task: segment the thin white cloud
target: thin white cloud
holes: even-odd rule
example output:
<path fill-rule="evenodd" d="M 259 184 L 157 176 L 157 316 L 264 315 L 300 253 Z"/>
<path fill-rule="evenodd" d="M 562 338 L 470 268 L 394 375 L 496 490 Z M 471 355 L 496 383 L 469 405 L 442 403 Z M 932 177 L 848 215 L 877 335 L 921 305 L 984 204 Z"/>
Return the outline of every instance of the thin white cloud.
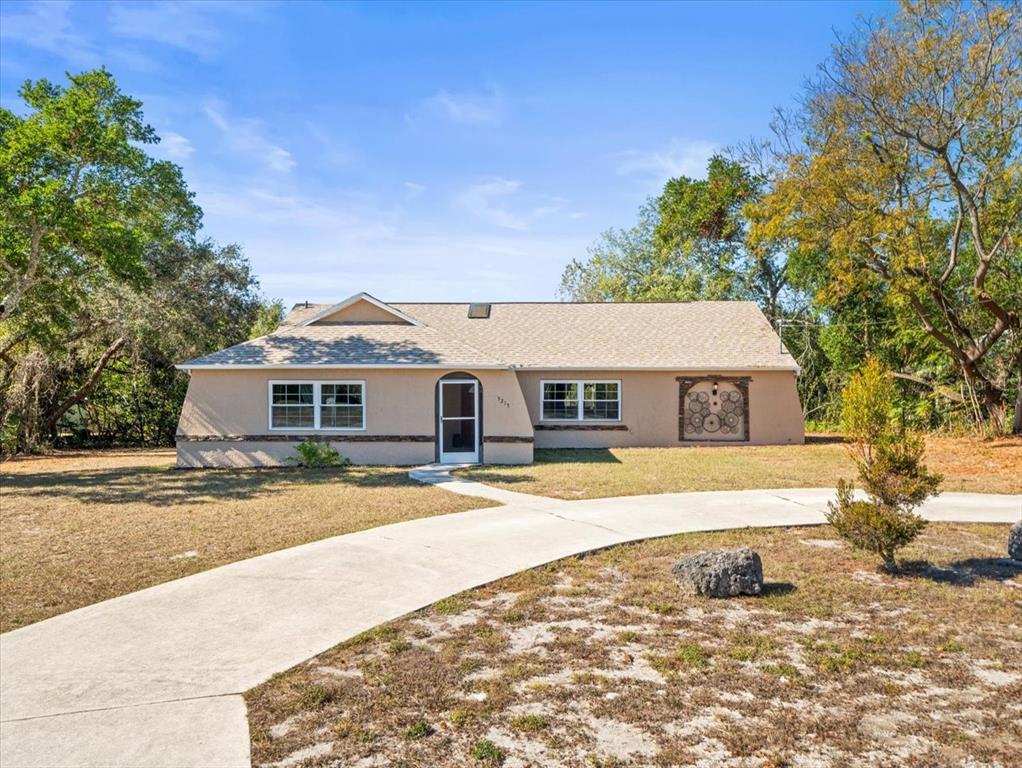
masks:
<path fill-rule="evenodd" d="M 403 185 L 405 189 L 405 195 L 407 199 L 414 199 L 419 197 L 427 189 L 426 185 L 412 181 L 405 181 Z"/>
<path fill-rule="evenodd" d="M 320 147 L 318 155 L 319 159 L 335 166 L 342 166 L 349 165 L 355 158 L 355 153 L 345 144 L 337 139 L 323 126 L 317 123 L 312 122 L 308 124 L 309 131 Z"/>
<path fill-rule="evenodd" d="M 166 131 L 160 134 L 161 142 L 157 145 L 159 154 L 161 154 L 169 160 L 176 162 L 180 162 L 186 160 L 194 153 L 195 149 L 190 140 L 186 137 L 173 131 Z"/>
<path fill-rule="evenodd" d="M 241 2 L 186 2 L 175 0 L 162 0 L 158 2 L 118 2 L 111 5 L 109 15 L 110 31 L 121 37 L 154 42 L 188 51 L 202 58 L 213 58 L 222 39 L 219 23 L 222 15 L 250 14 L 255 7 Z"/>
<path fill-rule="evenodd" d="M 484 95 L 455 94 L 442 89 L 425 101 L 430 110 L 443 115 L 453 122 L 465 125 L 497 124 L 502 119 L 504 110 L 503 99 L 495 89 Z"/>
<path fill-rule="evenodd" d="M 538 281 L 536 275 L 549 273 L 549 265 L 565 263 L 584 250 L 590 236 L 552 232 L 534 233 L 483 226 L 467 216 L 453 222 L 439 222 L 432 218 L 410 221 L 407 211 L 389 199 L 381 203 L 356 191 L 329 195 L 283 191 L 267 186 L 241 187 L 195 183 L 196 200 L 204 212 L 204 231 L 220 242 L 241 242 L 267 294 L 282 297 L 289 303 L 302 300 L 333 301 L 361 290 L 392 300 L 514 300 L 553 298 L 557 280 Z"/>
<path fill-rule="evenodd" d="M 663 148 L 652 150 L 641 150 L 629 149 L 613 156 L 617 161 L 617 172 L 624 176 L 642 176 L 653 177 L 660 181 L 679 176 L 701 177 L 705 175 L 707 162 L 717 148 L 712 142 L 674 138 Z"/>
<path fill-rule="evenodd" d="M 521 181 L 494 176 L 485 178 L 470 185 L 455 197 L 454 203 L 457 208 L 490 225 L 504 229 L 523 231 L 528 230 L 541 219 L 556 216 L 579 218 L 578 212 L 564 212 L 564 205 L 567 201 L 558 196 L 525 192 Z"/>
<path fill-rule="evenodd" d="M 212 124 L 222 133 L 228 145 L 235 151 L 248 156 L 276 172 L 287 173 L 297 164 L 289 150 L 276 144 L 264 135 L 264 123 L 254 118 L 228 117 L 226 106 L 219 100 L 210 99 L 203 102 L 203 111 Z"/>
<path fill-rule="evenodd" d="M 58 56 L 79 66 L 90 67 L 99 63 L 100 57 L 96 47 L 84 36 L 75 30 L 69 15 L 72 3 L 55 0 L 51 2 L 34 2 L 27 5 L 24 13 L 0 13 L 0 38 L 11 40 Z"/>
<path fill-rule="evenodd" d="M 478 218 L 498 227 L 517 230 L 526 230 L 530 223 L 524 216 L 514 213 L 506 204 L 507 199 L 521 188 L 521 181 L 494 177 L 471 185 L 456 197 L 457 206 Z"/>

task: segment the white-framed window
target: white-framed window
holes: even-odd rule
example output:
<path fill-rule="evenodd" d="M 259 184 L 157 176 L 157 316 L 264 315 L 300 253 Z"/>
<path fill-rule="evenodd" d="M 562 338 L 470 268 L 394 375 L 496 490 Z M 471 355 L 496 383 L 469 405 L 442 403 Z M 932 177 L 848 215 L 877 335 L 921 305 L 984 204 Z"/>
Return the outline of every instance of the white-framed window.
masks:
<path fill-rule="evenodd" d="M 274 430 L 323 430 L 336 431 L 365 430 L 365 381 L 270 381 L 268 393 L 269 399 L 269 429 Z"/>
<path fill-rule="evenodd" d="M 617 380 L 541 380 L 541 419 L 545 421 L 552 420 L 576 420 L 621 421 L 621 383 Z"/>

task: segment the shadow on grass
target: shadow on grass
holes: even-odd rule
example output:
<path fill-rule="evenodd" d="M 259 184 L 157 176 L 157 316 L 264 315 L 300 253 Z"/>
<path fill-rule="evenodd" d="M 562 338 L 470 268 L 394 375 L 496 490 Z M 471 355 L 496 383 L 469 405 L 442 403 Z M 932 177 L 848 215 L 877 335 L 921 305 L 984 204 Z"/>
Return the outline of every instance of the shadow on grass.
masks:
<path fill-rule="evenodd" d="M 812 435 L 808 434 L 804 436 L 806 445 L 817 444 L 841 444 L 845 442 L 844 438 L 839 435 L 830 435 L 824 434 Z"/>
<path fill-rule="evenodd" d="M 500 483 L 509 485 L 527 483 L 533 482 L 537 480 L 536 476 L 525 474 L 519 474 L 496 471 L 486 470 L 478 471 L 469 470 L 463 474 L 457 471 L 453 475 L 456 479 L 461 478 L 475 480 L 484 483 Z"/>
<path fill-rule="evenodd" d="M 794 593 L 798 589 L 796 585 L 788 582 L 764 582 L 760 596 L 763 597 L 776 597 L 785 596 Z"/>
<path fill-rule="evenodd" d="M 599 448 L 587 448 L 585 449 L 539 449 L 535 451 L 535 462 L 540 464 L 549 463 L 597 463 L 620 464 L 621 462 L 609 449 Z"/>
<path fill-rule="evenodd" d="M 537 449 L 534 454 L 534 464 L 620 464 L 621 460 L 614 456 L 609 449 L 595 449 Z M 502 471 L 494 467 L 485 467 L 481 469 L 471 469 L 466 472 L 467 477 L 484 482 L 493 482 L 511 485 L 535 482 L 539 479 L 535 475 L 522 471 Z"/>
<path fill-rule="evenodd" d="M 420 486 L 418 482 L 408 478 L 406 470 L 401 468 L 311 469 L 292 467 L 275 468 L 210 470 L 200 469 L 183 470 L 159 467 L 134 467 L 121 469 L 26 473 L 4 476 L 4 492 L 15 498 L 56 499 L 69 498 L 85 503 L 114 504 L 146 503 L 152 505 L 190 504 L 252 499 L 265 494 L 275 493 L 292 486 L 308 487 L 332 484 L 342 484 L 359 488 Z"/>
<path fill-rule="evenodd" d="M 981 579 L 1003 581 L 1022 576 L 1022 562 L 1005 558 L 970 558 L 951 563 L 947 566 L 938 566 L 925 561 L 909 561 L 903 562 L 896 576 L 925 579 L 940 583 L 945 583 L 957 586 L 971 586 Z"/>

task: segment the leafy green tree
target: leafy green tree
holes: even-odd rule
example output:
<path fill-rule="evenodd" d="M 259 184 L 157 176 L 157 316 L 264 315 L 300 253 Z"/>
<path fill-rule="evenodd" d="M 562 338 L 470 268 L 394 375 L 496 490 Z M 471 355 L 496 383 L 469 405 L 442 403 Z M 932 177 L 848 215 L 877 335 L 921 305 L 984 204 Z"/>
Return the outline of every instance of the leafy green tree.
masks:
<path fill-rule="evenodd" d="M 668 180 L 661 195 L 641 207 L 636 225 L 628 230 L 606 230 L 590 249 L 586 260 L 573 260 L 562 276 L 560 295 L 573 300 L 600 301 L 756 300 L 772 320 L 780 316 L 787 286 L 785 275 L 785 254 L 778 242 L 759 241 L 754 249 L 748 245 L 745 207 L 763 194 L 765 179 L 737 161 L 718 155 L 709 160 L 706 179 L 694 179 L 683 176 Z"/>
<path fill-rule="evenodd" d="M 752 240 L 786 238 L 806 253 L 821 255 L 826 278 L 822 293 L 830 302 L 877 290 L 897 317 L 911 315 L 914 327 L 925 333 L 967 385 L 967 395 L 980 416 L 1004 428 L 1013 380 L 1017 389 L 1022 357 L 1019 323 L 1022 300 L 1022 5 L 989 3 L 905 2 L 893 18 L 861 23 L 852 37 L 839 43 L 820 80 L 810 87 L 802 111 L 776 122 L 779 172 L 754 221 Z M 1022 430 L 1022 392 L 1016 394 L 1015 430 Z"/>
<path fill-rule="evenodd" d="M 282 300 L 275 299 L 260 306 L 257 316 L 249 332 L 249 337 L 254 339 L 268 334 L 275 330 L 283 320 L 285 315 L 285 308 Z"/>
<path fill-rule="evenodd" d="M 144 148 L 160 140 L 143 119 L 140 103 L 122 94 L 108 71 L 101 70 L 70 76 L 67 88 L 41 80 L 20 89 L 28 111 L 24 116 L 0 109 L 0 246 L 2 253 L 0 328 L 0 444 L 6 450 L 32 450 L 68 432 L 78 441 L 165 442 L 172 439 L 187 378 L 173 369 L 173 363 L 246 339 L 262 303 L 248 262 L 235 246 L 223 248 L 193 239 L 201 216 L 176 166 L 149 158 Z"/>
<path fill-rule="evenodd" d="M 676 264 L 683 271 L 701 276 L 699 298 L 756 300 L 772 322 L 782 315 L 782 295 L 786 289 L 786 255 L 780 243 L 764 241 L 751 248 L 747 238 L 748 226 L 745 207 L 761 198 L 767 179 L 737 161 L 717 154 L 710 159 L 705 180 L 682 176 L 669 180 L 657 202 L 660 215 L 655 234 L 658 250 L 665 254 L 669 263 Z"/>
<path fill-rule="evenodd" d="M 62 87 L 45 80 L 26 82 L 18 92 L 31 112 L 23 117 L 0 107 L 0 248 L 4 273 L 0 277 L 0 322 L 31 311 L 26 302 L 52 309 L 72 306 L 82 298 L 75 285 L 80 280 L 110 280 L 141 285 L 148 279 L 143 264 L 144 249 L 153 242 L 167 242 L 196 230 L 200 216 L 177 166 L 150 158 L 141 147 L 159 142 L 154 130 L 143 121 L 140 103 L 122 94 L 108 71 L 103 69 L 69 76 L 70 86 Z"/>
<path fill-rule="evenodd" d="M 628 230 L 612 229 L 605 231 L 591 247 L 585 260 L 572 260 L 562 275 L 560 293 L 565 298 L 578 301 L 658 301 L 691 300 L 701 297 L 703 290 L 703 275 L 672 260 L 657 244 L 656 233 L 660 216 L 657 201 L 649 200 L 640 208 L 637 224 Z"/>

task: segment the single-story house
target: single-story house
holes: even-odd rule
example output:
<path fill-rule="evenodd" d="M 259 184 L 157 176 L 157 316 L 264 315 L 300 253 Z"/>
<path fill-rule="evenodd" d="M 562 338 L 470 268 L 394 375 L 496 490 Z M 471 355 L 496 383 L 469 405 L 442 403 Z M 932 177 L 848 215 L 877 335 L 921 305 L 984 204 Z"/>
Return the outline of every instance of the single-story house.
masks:
<path fill-rule="evenodd" d="M 579 303 L 543 302 L 476 304 L 454 303 L 385 303 L 363 292 L 334 305 L 297 304 L 273 333 L 181 364 L 191 377 L 176 436 L 179 466 L 258 466 L 284 463 L 301 440 L 328 441 L 355 463 L 416 465 L 432 462 L 530 463 L 535 448 L 803 443 L 804 424 L 796 386 L 797 366 L 758 307 L 752 302 Z"/>

